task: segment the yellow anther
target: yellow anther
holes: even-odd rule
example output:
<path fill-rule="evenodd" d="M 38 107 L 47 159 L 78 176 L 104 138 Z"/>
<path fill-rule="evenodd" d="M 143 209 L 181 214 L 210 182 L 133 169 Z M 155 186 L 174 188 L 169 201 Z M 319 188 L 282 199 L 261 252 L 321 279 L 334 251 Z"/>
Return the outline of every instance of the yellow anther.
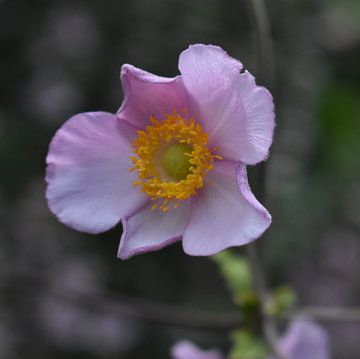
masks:
<path fill-rule="evenodd" d="M 194 119 L 185 119 L 175 111 L 171 114 L 167 114 L 164 120 L 160 121 L 154 117 L 149 118 L 152 126 L 147 126 L 145 131 L 138 131 L 138 138 L 131 144 L 135 155 L 130 157 L 133 164 L 129 171 L 137 170 L 139 179 L 134 182 L 134 186 L 139 186 L 142 192 L 146 193 L 152 201 L 157 202 L 150 208 L 153 210 L 158 208 L 165 212 L 180 205 L 179 201 L 183 201 L 196 194 L 199 189 L 203 187 L 205 175 L 214 168 L 214 159 L 221 160 L 221 156 L 212 153 L 208 146 L 208 134 L 202 130 L 201 124 L 195 123 Z"/>

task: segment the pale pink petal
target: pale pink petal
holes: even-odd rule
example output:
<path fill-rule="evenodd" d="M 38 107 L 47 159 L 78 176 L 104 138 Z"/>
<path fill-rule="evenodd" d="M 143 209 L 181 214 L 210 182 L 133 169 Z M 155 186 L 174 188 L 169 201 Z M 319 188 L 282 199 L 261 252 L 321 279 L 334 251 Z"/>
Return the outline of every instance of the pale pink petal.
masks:
<path fill-rule="evenodd" d="M 133 183 L 136 178 L 136 173 L 127 171 L 132 165 L 129 159 L 131 155 L 130 143 L 123 133 L 129 133 L 133 131 L 129 126 L 116 118 L 113 114 L 102 112 L 81 113 L 68 120 L 57 132 L 52 140 L 47 158 L 47 173 L 46 180 L 48 184 L 46 194 L 50 208 L 60 221 L 78 230 L 91 233 L 100 233 L 116 225 L 122 217 L 128 215 L 146 203 L 147 197 L 134 187 Z"/>
<path fill-rule="evenodd" d="M 185 252 L 190 255 L 197 255 L 201 256 L 212 255 L 229 247 L 244 245 L 258 238 L 269 226 L 271 222 L 271 216 L 267 211 L 256 199 L 250 190 L 247 180 L 246 169 L 245 165 L 240 162 L 237 166 L 235 162 L 226 161 L 216 162 L 214 171 L 209 173 L 204 188 L 192 199 L 190 219 L 183 234 L 183 247 Z"/>
<path fill-rule="evenodd" d="M 205 351 L 199 348 L 189 341 L 184 340 L 178 342 L 172 347 L 171 352 L 172 359 L 222 359 L 223 357 L 217 350 L 213 350 Z"/>
<path fill-rule="evenodd" d="M 181 77 L 169 78 L 157 76 L 127 64 L 122 66 L 121 75 L 122 84 L 125 98 L 122 105 L 117 114 L 119 117 L 129 122 L 137 128 L 143 128 L 151 123 L 149 121 L 151 116 L 155 116 L 158 120 L 163 119 L 165 114 L 169 114 L 176 110 L 180 113 L 187 108 L 186 94 Z"/>
<path fill-rule="evenodd" d="M 229 90 L 233 85 L 237 78 L 243 65 L 238 61 L 232 58 L 223 50 L 218 46 L 197 44 L 191 46 L 180 54 L 179 61 L 179 69 L 183 79 L 184 85 L 187 91 L 191 106 L 190 110 L 196 121 L 202 122 L 206 126 L 206 130 L 211 134 L 211 130 L 216 124 L 222 111 L 223 105 L 228 100 L 223 98 L 225 93 L 227 97 Z"/>
<path fill-rule="evenodd" d="M 253 76 L 248 72 L 239 75 L 237 81 L 223 100 L 223 107 L 215 126 L 212 126 L 210 130 L 210 146 L 219 147 L 218 153 L 228 160 L 239 160 L 247 164 L 255 164 L 265 159 L 268 155 L 270 146 L 272 142 L 275 123 L 274 120 L 274 109 L 273 100 L 271 94 L 263 87 L 256 86 Z"/>
<path fill-rule="evenodd" d="M 329 346 L 327 334 L 321 326 L 309 320 L 296 320 L 291 323 L 290 327 L 283 338 L 281 339 L 279 344 L 282 351 L 289 359 L 330 359 Z"/>
<path fill-rule="evenodd" d="M 189 201 L 185 201 L 177 208 L 173 208 L 166 212 L 157 209 L 153 210 L 150 209 L 153 203 L 147 205 L 129 218 L 123 219 L 123 234 L 120 243 L 118 257 L 122 259 L 126 259 L 132 256 L 143 253 L 158 250 L 175 242 L 181 239 L 182 234 L 189 217 L 189 209 L 190 205 Z"/>
<path fill-rule="evenodd" d="M 263 160 L 267 157 L 273 136 L 274 126 L 274 108 L 272 96 L 265 88 L 256 86 L 253 76 L 247 72 L 240 74 L 241 63 L 227 55 L 224 51 L 217 47 L 201 45 L 194 45 L 180 54 L 179 65 L 180 71 L 183 77 L 184 84 L 188 92 L 191 111 L 196 116 L 195 120 L 201 123 L 204 130 L 209 133 L 209 145 L 219 147 L 219 153 L 228 160 L 241 161 L 247 164 L 254 164 Z"/>

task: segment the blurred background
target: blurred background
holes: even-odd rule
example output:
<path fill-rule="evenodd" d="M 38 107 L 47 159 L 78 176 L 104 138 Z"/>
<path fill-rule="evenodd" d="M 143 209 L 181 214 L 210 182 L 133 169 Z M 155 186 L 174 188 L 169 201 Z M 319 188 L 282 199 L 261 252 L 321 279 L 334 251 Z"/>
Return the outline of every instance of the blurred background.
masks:
<path fill-rule="evenodd" d="M 48 210 L 44 195 L 45 158 L 49 142 L 58 127 L 73 114 L 93 110 L 116 112 L 123 99 L 119 78 L 121 64 L 128 63 L 164 76 L 175 76 L 179 53 L 193 42 L 218 44 L 254 73 L 258 73 L 252 31 L 245 1 L 139 0 L 52 0 L 1 0 L 0 5 L 0 359 L 47 358 L 167 358 L 171 343 L 182 338 L 189 338 L 206 347 L 228 348 L 227 331 L 192 330 L 153 323 L 114 310 L 108 300 L 131 297 L 192 308 L 200 308 L 214 313 L 234 309 L 233 305 L 214 263 L 206 258 L 195 258 L 184 255 L 179 243 L 159 252 L 136 257 L 124 262 L 116 258 L 121 229 L 121 225 L 102 235 L 95 236 L 78 233 L 60 224 Z M 273 225 L 261 243 L 269 283 L 274 286 L 283 283 L 292 284 L 302 305 L 325 305 L 360 306 L 360 2 L 356 0 L 272 0 L 268 5 L 275 50 L 277 127 L 275 141 L 268 164 L 267 205 L 273 216 Z M 360 323 L 323 323 L 329 331 L 334 359 L 359 359 Z M 252 187 L 256 193 L 255 169 L 250 169 Z M 96 300 L 89 304 L 80 299 L 87 296 Z"/>

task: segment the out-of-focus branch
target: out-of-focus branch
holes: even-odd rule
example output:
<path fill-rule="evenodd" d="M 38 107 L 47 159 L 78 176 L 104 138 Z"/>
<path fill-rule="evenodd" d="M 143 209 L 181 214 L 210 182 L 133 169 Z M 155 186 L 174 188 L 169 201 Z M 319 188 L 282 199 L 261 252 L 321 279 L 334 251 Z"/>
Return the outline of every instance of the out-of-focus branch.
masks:
<path fill-rule="evenodd" d="M 137 298 L 122 296 L 108 296 L 104 295 L 98 296 L 80 293 L 70 294 L 53 291 L 54 296 L 74 304 L 96 310 L 105 310 L 117 315 L 125 315 L 135 317 L 145 321 L 171 326 L 213 331 L 235 329 L 243 324 L 243 320 L 240 312 L 236 310 L 216 313 L 204 310 L 196 309 L 189 309 L 175 305 L 160 303 Z M 301 307 L 295 310 L 279 315 L 278 319 L 289 321 L 300 317 L 304 317 L 321 321 L 360 321 L 360 307 L 320 307 L 313 306 L 309 307 Z"/>
<path fill-rule="evenodd" d="M 268 299 L 268 292 L 266 286 L 265 280 L 261 266 L 259 257 L 257 249 L 255 243 L 250 243 L 246 248 L 249 261 L 254 289 L 258 297 L 261 304 L 262 308 L 266 307 Z"/>
<path fill-rule="evenodd" d="M 81 291 L 64 291 L 63 288 L 58 288 L 45 276 L 22 275 L 18 276 L 15 275 L 8 281 L 0 283 L 0 292 L 9 296 L 23 296 L 29 301 L 36 300 L 40 297 L 49 296 L 61 301 L 96 312 L 110 313 L 115 316 L 130 316 L 148 322 L 190 329 L 213 331 L 222 331 L 235 328 L 243 324 L 241 313 L 236 310 L 216 313 L 199 309 L 185 308 L 180 306 L 146 300 L 144 299 L 106 293 L 85 293 Z"/>
<path fill-rule="evenodd" d="M 255 49 L 257 53 L 257 77 L 261 84 L 266 86 L 273 91 L 275 90 L 275 66 L 273 44 L 271 34 L 270 24 L 264 0 L 247 0 L 247 4 L 249 11 L 249 16 L 253 30 L 253 34 L 255 42 Z"/>
<path fill-rule="evenodd" d="M 255 243 L 250 243 L 247 247 L 247 251 L 251 270 L 254 289 L 259 299 L 261 307 L 263 325 L 263 330 L 265 339 L 271 350 L 277 359 L 288 359 L 287 356 L 282 353 L 278 346 L 278 337 L 276 325 L 276 320 L 273 316 L 269 315 L 268 307 L 269 299 L 269 295 L 266 286 L 265 280 L 258 255 L 256 245 Z"/>
<path fill-rule="evenodd" d="M 139 299 L 122 297 L 102 298 L 93 298 L 85 296 L 66 298 L 72 301 L 76 300 L 79 304 L 87 306 L 91 308 L 105 309 L 113 314 L 126 315 L 138 318 L 147 321 L 160 324 L 193 329 L 208 330 L 213 331 L 217 330 L 221 331 L 241 325 L 242 321 L 240 313 L 236 310 L 223 313 L 215 313 L 197 309 L 188 309 L 166 304 L 160 304 Z"/>
<path fill-rule="evenodd" d="M 25 297 L 30 300 L 33 297 L 45 293 L 53 296 L 59 300 L 68 302 L 74 305 L 87 308 L 96 311 L 110 312 L 115 316 L 131 316 L 146 321 L 159 324 L 200 330 L 219 331 L 235 329 L 243 324 L 241 313 L 235 310 L 215 313 L 197 309 L 189 309 L 175 305 L 160 303 L 137 298 L 127 297 L 119 295 L 116 296 L 103 293 L 98 295 L 78 292 L 74 293 L 65 292 L 55 287 L 49 288 L 47 280 L 40 280 L 40 276 L 33 278 L 26 277 L 22 278 L 17 276 L 8 282 L 2 282 L 0 285 L 0 290 L 3 294 L 7 293 L 17 295 L 26 293 Z M 311 306 L 309 307 L 302 307 L 282 315 L 278 318 L 286 321 L 301 317 L 305 317 L 326 322 L 360 322 L 360 307 L 321 307 Z"/>
<path fill-rule="evenodd" d="M 201 330 L 218 331 L 235 329 L 243 324 L 241 313 L 235 310 L 231 311 L 215 313 L 197 309 L 187 309 L 179 306 L 161 303 L 153 302 L 141 299 L 121 296 L 97 296 L 86 294 L 72 294 L 74 295 L 53 292 L 58 298 L 80 306 L 96 310 L 101 310 L 110 312 L 115 315 L 123 315 L 135 317 L 145 321 L 166 325 Z M 304 317 L 321 321 L 346 321 L 350 322 L 355 321 L 360 321 L 360 308 L 332 307 L 305 307 L 283 314 L 278 318 L 286 321 L 301 317 Z"/>
<path fill-rule="evenodd" d="M 305 317 L 310 318 L 316 320 L 330 322 L 345 322 L 360 321 L 360 307 L 330 307 L 312 306 L 299 308 L 295 311 L 285 314 L 283 318 L 290 319 L 297 317 Z"/>
<path fill-rule="evenodd" d="M 242 314 L 235 310 L 231 311 L 215 313 L 197 309 L 187 309 L 179 306 L 148 301 L 142 299 L 119 296 L 97 296 L 86 294 L 77 294 L 71 295 L 63 293 L 55 293 L 59 298 L 81 306 L 96 310 L 101 310 L 110 312 L 115 315 L 123 315 L 135 317 L 145 321 L 166 325 L 200 330 L 213 331 L 231 330 L 243 325 Z M 346 321 L 350 322 L 355 321 L 360 321 L 360 308 L 332 307 L 305 307 L 283 314 L 278 318 L 286 321 L 301 317 L 304 317 L 321 321 Z M 267 326 L 264 330 L 270 330 Z"/>

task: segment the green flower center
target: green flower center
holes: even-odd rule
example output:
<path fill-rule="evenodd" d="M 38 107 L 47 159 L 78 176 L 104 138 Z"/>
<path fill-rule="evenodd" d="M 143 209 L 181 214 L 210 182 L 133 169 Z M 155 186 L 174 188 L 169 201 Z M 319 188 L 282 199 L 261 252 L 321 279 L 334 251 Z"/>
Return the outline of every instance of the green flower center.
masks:
<path fill-rule="evenodd" d="M 217 149 L 210 150 L 208 146 L 208 134 L 202 130 L 201 125 L 196 123 L 193 119 L 186 119 L 174 111 L 171 115 L 167 113 L 161 122 L 154 117 L 150 117 L 151 126 L 146 126 L 146 130 L 139 130 L 137 138 L 133 141 L 132 146 L 134 155 L 129 158 L 133 164 L 129 171 L 138 171 L 138 178 L 134 182 L 134 186 L 139 186 L 141 191 L 147 194 L 154 203 L 151 209 L 158 208 L 165 212 L 173 208 L 177 208 L 181 202 L 196 194 L 204 185 L 204 179 L 208 172 L 214 169 L 214 160 L 222 160 L 221 156 L 212 153 Z"/>
<path fill-rule="evenodd" d="M 181 143 L 175 143 L 170 146 L 164 151 L 162 159 L 162 164 L 165 171 L 167 175 L 171 178 L 176 180 L 180 180 L 185 179 L 190 172 L 190 161 L 189 163 L 190 155 L 193 151 L 192 147 L 187 144 Z"/>

